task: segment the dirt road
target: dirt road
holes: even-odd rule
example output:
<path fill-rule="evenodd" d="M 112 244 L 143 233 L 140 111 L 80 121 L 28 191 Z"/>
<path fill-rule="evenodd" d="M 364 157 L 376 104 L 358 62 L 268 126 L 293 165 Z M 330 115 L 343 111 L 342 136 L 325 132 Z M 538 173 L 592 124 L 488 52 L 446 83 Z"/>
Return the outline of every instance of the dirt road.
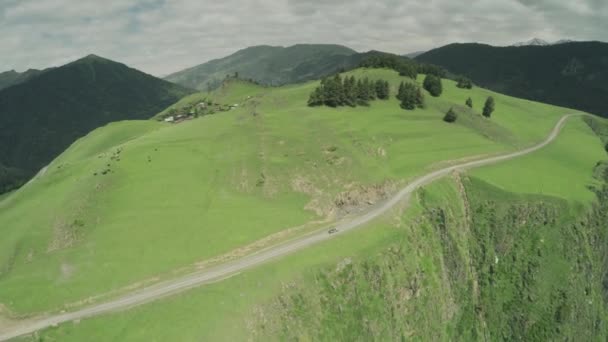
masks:
<path fill-rule="evenodd" d="M 28 320 L 4 330 L 0 329 L 0 342 L 19 336 L 33 333 L 39 330 L 62 323 L 81 319 L 128 308 L 152 301 L 205 284 L 218 281 L 268 261 L 300 250 L 323 241 L 334 238 L 351 230 L 361 226 L 382 215 L 401 201 L 407 200 L 416 189 L 456 170 L 469 169 L 491 164 L 519 157 L 536 151 L 546 146 L 556 138 L 567 119 L 575 114 L 570 114 L 562 117 L 544 141 L 532 147 L 517 152 L 464 163 L 444 168 L 427 174 L 416 179 L 383 204 L 349 221 L 336 226 L 337 232 L 329 235 L 326 230 L 294 240 L 283 243 L 234 261 L 176 279 L 171 280 L 148 287 L 123 296 L 123 297 L 76 311 L 32 320 Z"/>

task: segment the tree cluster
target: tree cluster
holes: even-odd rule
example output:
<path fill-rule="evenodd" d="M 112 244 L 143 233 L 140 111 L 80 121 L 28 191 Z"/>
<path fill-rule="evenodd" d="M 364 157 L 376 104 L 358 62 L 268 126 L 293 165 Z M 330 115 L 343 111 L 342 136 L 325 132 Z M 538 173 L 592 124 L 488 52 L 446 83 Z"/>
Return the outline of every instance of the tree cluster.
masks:
<path fill-rule="evenodd" d="M 473 85 L 472 81 L 468 78 L 464 77 L 459 77 L 457 80 L 457 87 L 459 88 L 468 89 L 472 89 Z"/>
<path fill-rule="evenodd" d="M 388 68 L 397 71 L 400 75 L 416 79 L 418 72 L 418 67 L 415 62 L 405 57 L 389 54 L 378 54 L 367 58 L 360 63 L 360 67 L 377 68 Z"/>
<path fill-rule="evenodd" d="M 448 75 L 447 71 L 441 67 L 436 65 L 430 64 L 424 64 L 424 63 L 418 65 L 418 73 L 429 75 L 433 75 L 440 78 L 446 78 Z"/>
<path fill-rule="evenodd" d="M 441 95 L 442 91 L 442 85 L 441 78 L 432 74 L 428 74 L 425 78 L 423 84 L 424 89 L 426 89 L 432 96 L 437 97 Z"/>
<path fill-rule="evenodd" d="M 468 98 L 467 99 L 465 103 L 467 107 L 468 106 L 470 108 L 471 108 L 473 107 L 473 103 L 471 98 L 470 97 Z"/>
<path fill-rule="evenodd" d="M 420 87 L 415 84 L 408 82 L 401 82 L 398 89 L 397 97 L 401 102 L 401 108 L 408 110 L 412 110 L 416 108 L 424 108 L 424 96 Z"/>
<path fill-rule="evenodd" d="M 357 80 L 354 76 L 341 78 L 340 74 L 336 74 L 335 76 L 323 79 L 320 85 L 310 95 L 308 102 L 308 106 L 315 106 L 326 105 L 332 107 L 345 106 L 368 105 L 370 101 L 377 99 L 388 99 L 390 95 L 390 87 L 388 82 L 383 80 L 371 81 L 367 78 Z"/>

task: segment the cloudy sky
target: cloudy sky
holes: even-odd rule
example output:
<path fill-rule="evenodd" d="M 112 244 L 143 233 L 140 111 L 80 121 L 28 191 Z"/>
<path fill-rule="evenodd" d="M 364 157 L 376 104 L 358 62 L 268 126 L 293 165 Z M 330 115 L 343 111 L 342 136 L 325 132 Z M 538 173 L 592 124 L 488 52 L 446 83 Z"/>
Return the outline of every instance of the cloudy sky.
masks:
<path fill-rule="evenodd" d="M 504 45 L 536 37 L 551 40 L 565 38 L 579 40 L 605 40 L 608 36 L 608 0 L 474 0 L 470 1 L 438 0 L 225 0 L 217 1 L 197 0 L 0 0 L 0 70 L 39 68 L 59 65 L 91 53 L 120 61 L 155 75 L 163 75 L 216 58 L 225 56 L 247 46 L 263 44 L 284 46 L 299 43 L 334 43 L 346 45 L 359 51 L 374 49 L 397 53 L 404 53 L 428 49 L 452 42 L 481 42 Z"/>

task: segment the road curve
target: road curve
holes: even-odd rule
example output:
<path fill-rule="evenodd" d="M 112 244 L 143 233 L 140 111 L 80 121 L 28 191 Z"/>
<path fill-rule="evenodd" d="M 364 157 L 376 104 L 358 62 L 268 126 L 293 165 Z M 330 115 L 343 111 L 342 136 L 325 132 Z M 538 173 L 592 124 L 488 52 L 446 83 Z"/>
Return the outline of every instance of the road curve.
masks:
<path fill-rule="evenodd" d="M 416 189 L 448 174 L 456 170 L 469 169 L 496 163 L 525 155 L 537 151 L 552 142 L 558 135 L 561 129 L 568 118 L 578 114 L 570 114 L 562 117 L 545 140 L 535 146 L 507 154 L 455 165 L 431 172 L 414 180 L 383 204 L 360 216 L 336 226 L 338 232 L 329 235 L 325 230 L 295 240 L 289 241 L 242 258 L 237 260 L 179 278 L 160 283 L 134 292 L 113 300 L 76 311 L 22 322 L 5 331 L 0 331 L 0 341 L 8 340 L 19 336 L 33 333 L 39 330 L 66 322 L 77 320 L 124 309 L 143 304 L 205 284 L 220 280 L 273 259 L 298 251 L 304 248 L 335 237 L 365 224 L 385 213 L 399 202 L 408 198 Z"/>

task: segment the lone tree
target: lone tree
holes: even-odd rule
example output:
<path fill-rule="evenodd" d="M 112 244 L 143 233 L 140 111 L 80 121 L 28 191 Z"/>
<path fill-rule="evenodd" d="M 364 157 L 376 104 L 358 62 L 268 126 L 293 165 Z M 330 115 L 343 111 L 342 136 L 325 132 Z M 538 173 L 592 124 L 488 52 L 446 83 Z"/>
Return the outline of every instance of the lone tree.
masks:
<path fill-rule="evenodd" d="M 468 107 L 471 108 L 473 107 L 473 103 L 471 98 L 470 97 L 465 101 L 467 102 L 465 102 Z"/>
<path fill-rule="evenodd" d="M 457 119 L 457 115 L 453 110 L 451 107 L 445 115 L 443 119 L 445 122 L 452 123 L 456 121 Z"/>
<path fill-rule="evenodd" d="M 492 96 L 489 96 L 486 101 L 483 110 L 483 116 L 484 116 L 490 119 L 491 115 L 495 109 L 495 102 Z"/>
<path fill-rule="evenodd" d="M 441 95 L 442 91 L 442 87 L 441 78 L 438 77 L 430 74 L 425 77 L 423 84 L 424 89 L 426 89 L 432 96 L 437 97 Z"/>

